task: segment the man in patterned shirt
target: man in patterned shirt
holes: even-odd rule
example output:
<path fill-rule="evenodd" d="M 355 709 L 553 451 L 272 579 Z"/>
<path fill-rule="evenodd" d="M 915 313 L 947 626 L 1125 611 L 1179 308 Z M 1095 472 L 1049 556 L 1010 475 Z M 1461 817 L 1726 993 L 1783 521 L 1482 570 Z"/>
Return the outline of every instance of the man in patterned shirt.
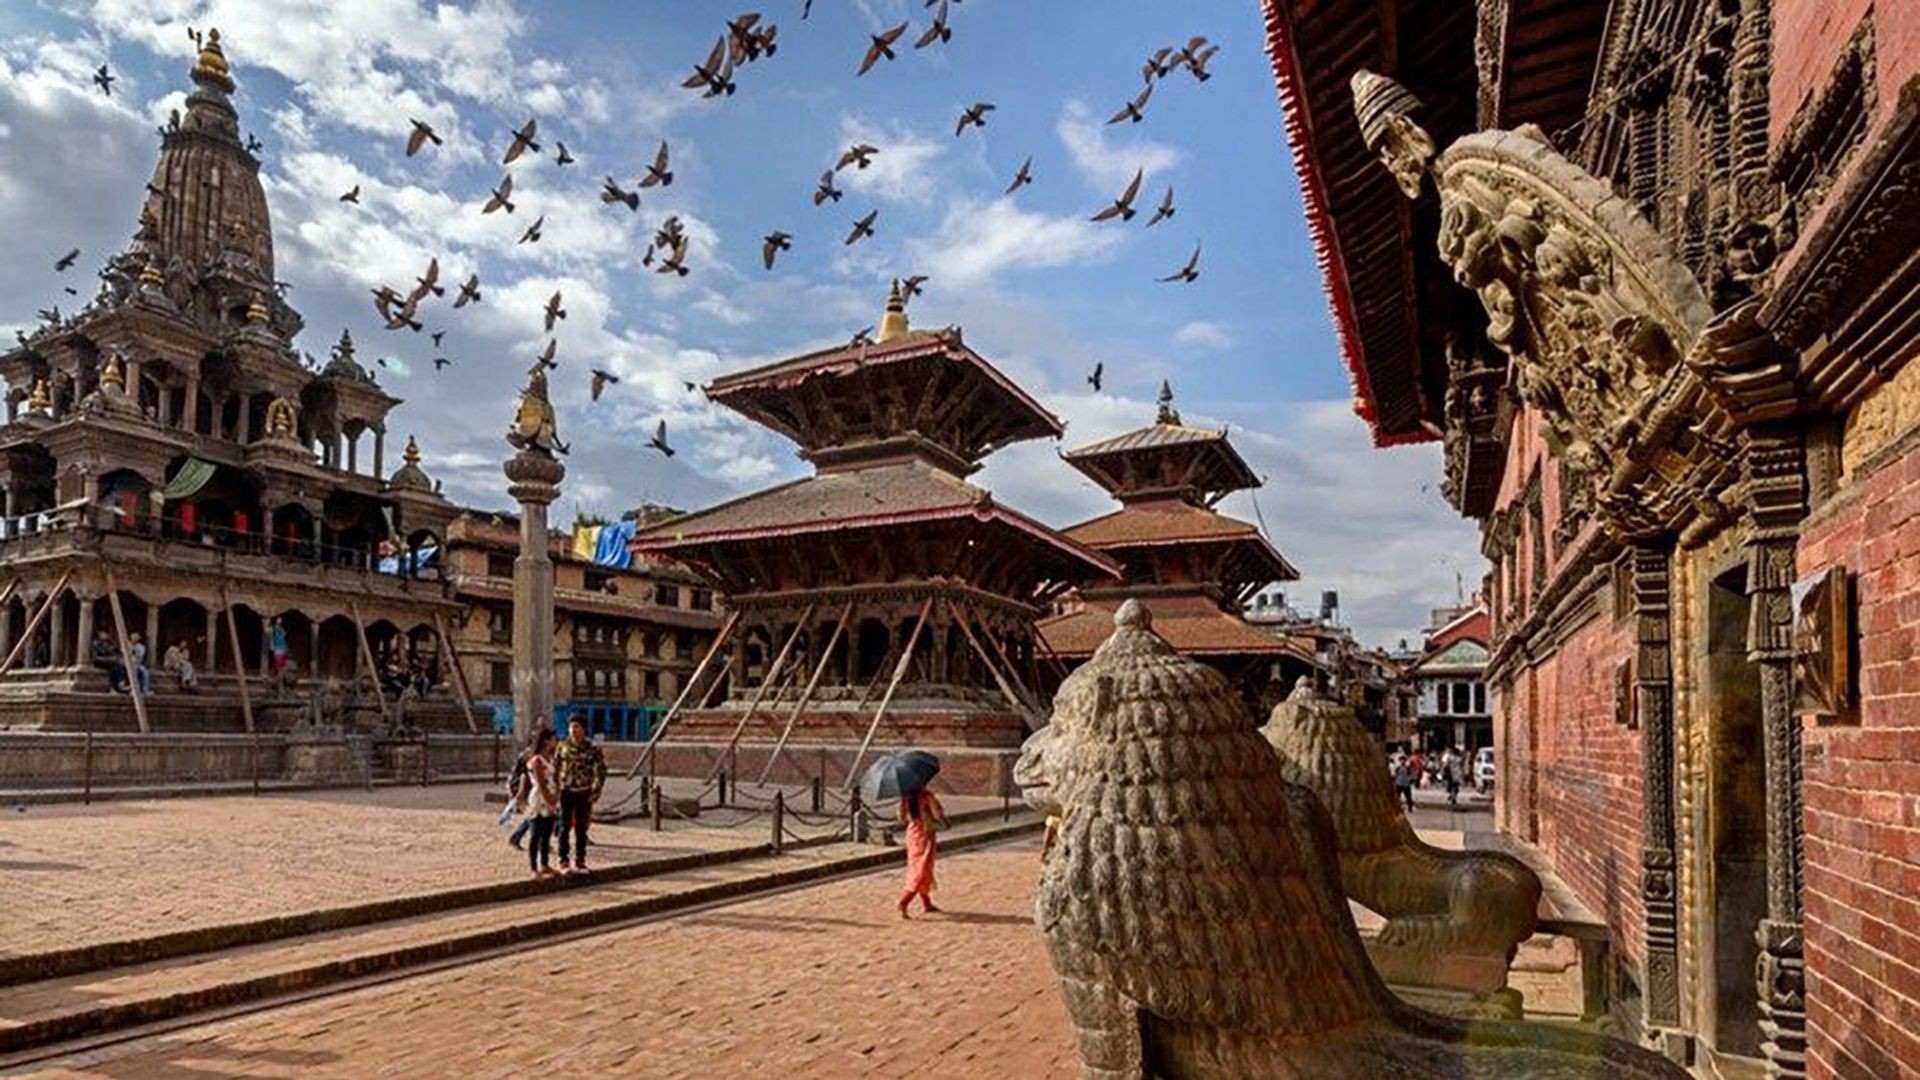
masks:
<path fill-rule="evenodd" d="M 601 749 L 586 737 L 586 725 L 581 717 L 570 719 L 568 737 L 560 744 L 555 763 L 560 796 L 559 859 L 564 873 L 586 874 L 587 834 L 593 806 L 598 801 L 608 772 Z M 577 856 L 570 860 L 569 837 L 571 831 Z"/>

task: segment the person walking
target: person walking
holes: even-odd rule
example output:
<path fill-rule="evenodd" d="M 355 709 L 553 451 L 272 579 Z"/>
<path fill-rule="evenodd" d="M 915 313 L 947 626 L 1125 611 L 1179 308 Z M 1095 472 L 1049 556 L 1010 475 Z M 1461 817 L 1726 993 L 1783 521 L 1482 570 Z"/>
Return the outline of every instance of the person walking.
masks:
<path fill-rule="evenodd" d="M 903 889 L 897 906 L 902 919 L 910 918 L 909 905 L 916 896 L 921 900 L 924 913 L 936 913 L 941 910 L 932 902 L 931 893 L 935 887 L 935 865 L 937 857 L 937 831 L 946 827 L 948 820 L 937 798 L 929 790 L 919 789 L 902 796 L 898 811 L 899 819 L 906 825 L 905 836 L 908 859 Z"/>
<path fill-rule="evenodd" d="M 1415 750 L 1408 761 L 1413 774 L 1413 786 L 1417 788 L 1424 785 L 1427 765 L 1424 757 L 1419 750 Z"/>
<path fill-rule="evenodd" d="M 550 865 L 551 840 L 560 806 L 553 761 L 554 733 L 549 729 L 538 731 L 527 755 L 526 819 L 531 823 L 531 841 L 527 849 L 530 868 L 537 879 L 558 876 Z"/>
<path fill-rule="evenodd" d="M 1402 758 L 1394 765 L 1392 777 L 1396 792 L 1404 803 L 1407 811 L 1411 812 L 1415 806 L 1413 790 L 1415 775 L 1414 770 L 1408 758 Z"/>
<path fill-rule="evenodd" d="M 563 873 L 587 874 L 587 836 L 593 807 L 599 799 L 607 774 L 603 753 L 599 747 L 587 739 L 585 720 L 576 716 L 570 720 L 568 737 L 560 745 L 555 757 L 555 770 L 558 778 L 560 815 L 559 826 L 559 858 Z M 573 851 L 570 859 L 569 834 L 573 839 Z"/>
<path fill-rule="evenodd" d="M 1441 780 L 1446 790 L 1449 809 L 1458 809 L 1458 796 L 1461 784 L 1460 757 L 1450 749 L 1443 753 L 1440 763 Z"/>

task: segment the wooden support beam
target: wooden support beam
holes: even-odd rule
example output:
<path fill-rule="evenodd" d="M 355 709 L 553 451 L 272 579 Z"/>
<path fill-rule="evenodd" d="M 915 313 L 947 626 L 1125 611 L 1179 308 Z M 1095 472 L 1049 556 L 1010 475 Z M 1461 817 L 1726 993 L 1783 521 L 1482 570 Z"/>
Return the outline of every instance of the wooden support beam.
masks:
<path fill-rule="evenodd" d="M 702 680 L 712 662 L 729 643 L 741 620 L 741 612 L 737 609 L 730 612 L 721 629 L 685 684 L 671 707 L 649 739 L 640 756 L 627 774 L 627 779 L 632 780 L 652 757 L 655 747 Z M 704 705 L 704 693 L 700 700 Z"/>
<path fill-rule="evenodd" d="M 726 746 L 717 759 L 707 778 L 711 780 L 717 774 L 733 751 L 746 726 L 757 713 L 766 693 L 774 688 L 784 670 L 793 646 L 801 634 L 806 631 L 815 609 L 815 605 L 809 604 L 780 648 L 727 742 Z"/>
<path fill-rule="evenodd" d="M 113 617 L 118 637 L 118 642 L 128 684 L 128 692 L 131 697 L 140 733 L 149 733 L 150 729 L 143 696 L 140 691 L 138 672 L 132 656 L 127 626 L 119 599 L 117 586 L 113 572 L 109 568 L 105 573 L 110 610 Z"/>
<path fill-rule="evenodd" d="M 450 637 L 446 632 L 442 615 L 436 611 L 433 618 L 433 626 L 446 662 L 452 668 L 454 686 L 467 721 L 470 733 L 479 734 L 479 727 L 473 711 L 471 690 Z"/>
<path fill-rule="evenodd" d="M 254 719 L 251 706 L 246 660 L 242 655 L 236 620 L 233 611 L 233 605 L 228 588 L 222 586 L 221 592 L 224 616 L 227 627 L 234 667 L 236 674 L 246 731 L 250 734 L 254 732 Z M 209 656 L 211 660 L 212 650 L 210 642 Z M 315 627 L 312 632 L 317 634 L 319 628 Z M 264 624 L 261 632 L 266 633 Z"/>
<path fill-rule="evenodd" d="M 880 721 L 885 714 L 898 687 L 908 667 L 918 640 L 927 623 L 934 600 L 933 596 L 929 594 L 920 610 L 913 629 L 895 666 L 887 687 L 849 771 L 845 786 L 852 789 L 858 776 L 860 766 L 877 730 Z"/>
<path fill-rule="evenodd" d="M 960 627 L 966 640 L 988 669 L 1001 692 L 1016 711 L 1026 714 L 1031 723 L 1033 710 L 1024 697 L 1018 694 L 1002 674 L 999 666 L 984 648 L 974 633 L 964 613 L 959 606 L 948 600 L 947 604 L 949 611 Z"/>
<path fill-rule="evenodd" d="M 357 602 L 350 604 L 350 613 L 355 625 L 358 643 L 375 691 L 376 700 L 380 702 L 382 715 L 388 719 L 389 723 L 395 723 L 396 717 L 389 715 L 384 691 L 380 682 L 380 674 Z"/>
<path fill-rule="evenodd" d="M 855 609 L 850 599 L 843 607 L 838 620 L 798 700 L 789 713 L 777 742 L 768 757 L 755 786 L 764 785 L 796 722 L 810 700 L 832 659 L 835 648 L 841 639 Z"/>
<path fill-rule="evenodd" d="M 29 620 L 23 632 L 3 661 L 0 661 L 0 676 L 10 670 L 25 651 L 33 636 L 72 577 L 72 570 L 63 573 L 38 609 Z"/>
<path fill-rule="evenodd" d="M 2 607 L 10 601 L 18 589 L 21 583 L 21 579 L 16 577 L 7 584 L 4 590 L 0 590 L 0 607 Z"/>

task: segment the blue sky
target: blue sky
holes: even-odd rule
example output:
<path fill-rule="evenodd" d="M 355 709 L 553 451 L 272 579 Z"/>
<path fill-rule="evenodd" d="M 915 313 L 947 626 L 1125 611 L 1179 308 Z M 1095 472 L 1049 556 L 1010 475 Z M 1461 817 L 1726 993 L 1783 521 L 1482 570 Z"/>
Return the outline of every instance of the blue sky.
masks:
<path fill-rule="evenodd" d="M 371 356 L 395 358 L 382 384 L 407 401 L 390 421 L 390 443 L 418 434 L 429 470 L 463 503 L 505 506 L 501 435 L 528 360 L 544 343 L 538 307 L 556 287 L 568 296 L 555 381 L 562 434 L 575 444 L 559 518 L 577 509 L 612 514 L 645 500 L 694 508 L 801 473 L 790 444 L 686 392 L 681 384 L 839 341 L 878 318 L 888 277 L 918 273 L 932 278 L 910 311 L 918 325 L 962 324 L 971 344 L 1070 422 L 1066 440 L 1004 450 L 978 478 L 1003 501 L 1062 526 L 1109 509 L 1105 495 L 1057 460 L 1057 451 L 1150 421 L 1159 380 L 1170 377 L 1188 422 L 1225 425 L 1268 486 L 1221 509 L 1264 522 L 1306 577 L 1289 594 L 1340 590 L 1347 617 L 1368 640 L 1390 644 L 1480 576 L 1473 532 L 1439 498 L 1435 447 L 1372 451 L 1350 399 L 1303 221 L 1255 2 L 1108 0 L 1097 7 L 1060 0 L 964 0 L 951 5 L 952 43 L 911 49 L 930 16 L 917 0 L 817 0 L 803 23 L 800 0 L 762 0 L 757 9 L 779 28 L 777 55 L 741 68 L 735 95 L 712 101 L 677 86 L 734 15 L 754 7 L 679 0 L 376 2 L 301 0 L 45 0 L 0 7 L 0 221 L 20 257 L 0 267 L 0 333 L 63 297 L 51 261 L 78 244 L 86 274 L 126 241 L 158 146 L 153 129 L 188 90 L 189 25 L 223 30 L 244 128 L 260 137 L 280 271 L 308 325 L 299 346 L 320 357 L 345 325 Z M 457 366 L 434 375 L 426 337 L 380 330 L 366 290 L 408 284 L 433 254 L 452 277 L 479 272 L 487 300 L 457 313 L 441 301 L 423 312 Z M 1201 33 L 1223 46 L 1204 85 L 1180 71 L 1157 88 L 1142 124 L 1103 124 L 1138 89 L 1147 53 Z M 1157 226 L 1086 221 L 1143 166 L 1142 211 L 1173 185 L 1177 215 Z M 654 225 L 677 213 L 694 236 L 687 278 L 656 275 L 639 264 Z M 630 186 L 663 137 L 673 146 L 674 185 L 644 191 L 639 214 L 598 202 L 604 176 Z M 816 178 L 854 140 L 881 147 L 872 169 L 839 173 L 844 200 L 813 207 Z M 910 19 L 898 59 L 855 77 L 869 32 Z M 535 116 L 547 154 L 500 166 L 509 130 Z M 409 115 L 434 121 L 448 143 L 411 160 L 402 154 Z M 481 217 L 486 190 L 511 170 L 520 212 Z M 682 453 L 667 461 L 640 448 L 656 419 L 667 418 Z M 760 267 L 760 237 L 777 228 L 796 238 L 771 274 Z M 957 115 L 977 99 L 996 103 L 985 128 L 953 136 Z M 1155 282 L 1181 265 L 1202 241 L 1201 280 L 1186 286 Z M 850 249 L 841 243 L 855 217 L 878 209 L 877 236 Z M 89 71 L 104 59 L 122 78 L 111 101 L 88 86 Z M 587 367 L 622 376 L 597 405 L 586 400 Z M 1036 182 L 1009 198 L 1001 192 L 1029 154 Z M 542 244 L 513 243 L 538 214 L 547 216 Z M 564 170 L 552 161 L 556 136 L 579 160 Z M 1102 394 L 1084 383 L 1096 361 L 1107 367 Z M 336 201 L 359 183 L 361 207 Z"/>

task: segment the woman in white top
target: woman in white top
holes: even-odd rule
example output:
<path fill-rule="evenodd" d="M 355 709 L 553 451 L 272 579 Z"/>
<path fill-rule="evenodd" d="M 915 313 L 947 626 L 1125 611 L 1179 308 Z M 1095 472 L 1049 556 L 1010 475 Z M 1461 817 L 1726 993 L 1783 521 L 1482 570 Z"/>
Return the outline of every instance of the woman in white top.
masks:
<path fill-rule="evenodd" d="M 550 728 L 538 733 L 528 765 L 528 779 L 526 797 L 526 812 L 533 825 L 528 851 L 530 867 L 537 878 L 558 876 L 549 866 L 550 845 L 558 810 L 558 796 L 552 761 L 556 736 Z"/>

